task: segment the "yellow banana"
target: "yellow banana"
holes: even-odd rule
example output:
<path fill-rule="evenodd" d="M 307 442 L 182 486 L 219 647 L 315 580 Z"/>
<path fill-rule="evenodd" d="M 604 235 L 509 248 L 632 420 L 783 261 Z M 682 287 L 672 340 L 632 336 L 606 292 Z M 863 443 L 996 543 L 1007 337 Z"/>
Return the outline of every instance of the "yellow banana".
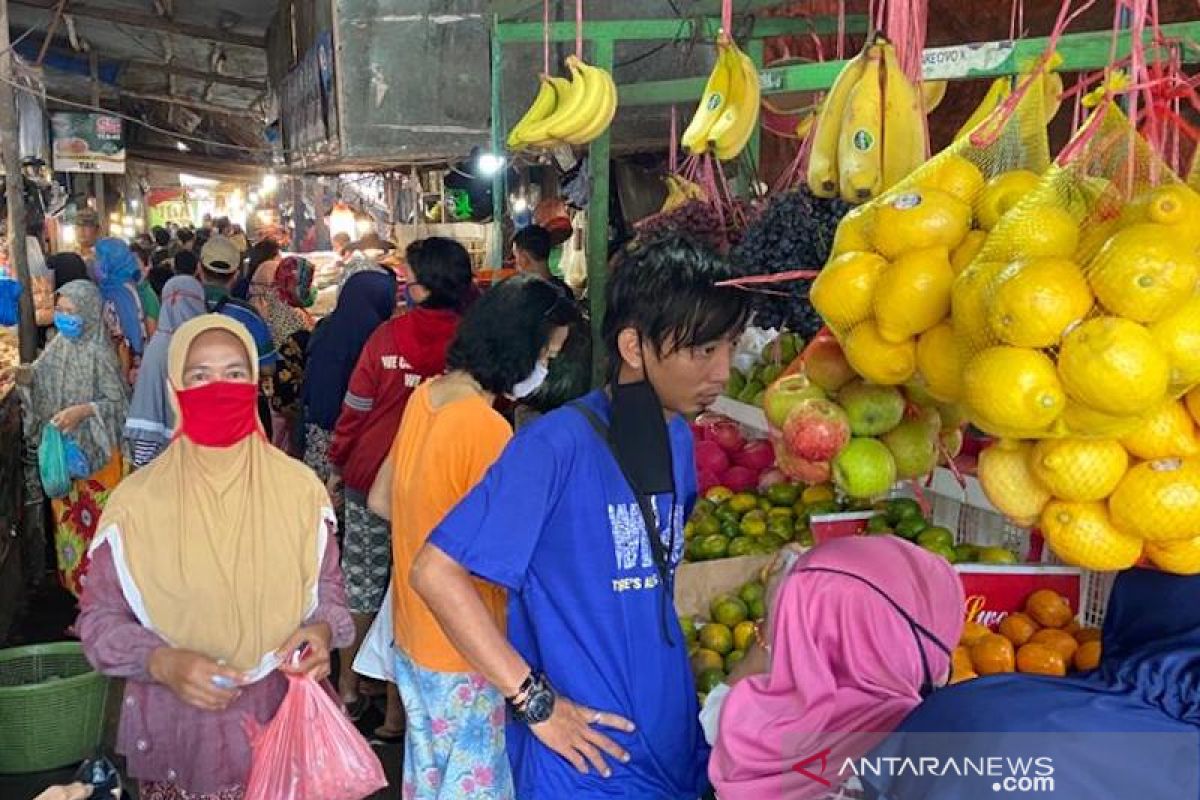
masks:
<path fill-rule="evenodd" d="M 819 112 L 819 108 L 815 111 L 810 111 L 804 114 L 799 121 L 795 129 L 795 134 L 799 139 L 803 140 L 807 138 L 813 129 Z"/>
<path fill-rule="evenodd" d="M 572 83 L 578 81 L 580 88 L 572 95 L 573 105 L 564 111 L 562 116 L 556 115 L 556 119 L 547 130 L 550 138 L 560 141 L 566 141 L 578 131 L 594 121 L 604 100 L 605 92 L 600 77 L 595 70 L 578 59 L 573 57 L 568 60 L 568 65 L 572 72 Z"/>
<path fill-rule="evenodd" d="M 839 183 L 837 158 L 839 133 L 847 100 L 863 73 L 866 61 L 865 50 L 847 63 L 828 91 L 815 117 L 812 145 L 807 172 L 807 185 L 814 195 L 825 198 L 837 197 Z"/>
<path fill-rule="evenodd" d="M 921 88 L 924 111 L 927 114 L 936 109 L 941 103 L 945 96 L 949 81 L 941 80 L 939 81 L 922 81 Z"/>
<path fill-rule="evenodd" d="M 882 140 L 883 100 L 881 84 L 881 71 L 883 67 L 883 56 L 880 46 L 871 45 L 862 74 L 846 101 L 838 142 L 837 157 L 839 180 L 842 198 L 847 202 L 858 204 L 877 196 L 882 188 Z"/>
<path fill-rule="evenodd" d="M 756 66 L 748 55 L 734 48 L 737 60 L 737 74 L 732 85 L 729 105 L 709 132 L 709 138 L 719 159 L 726 161 L 734 159 L 743 151 L 758 125 L 761 97 L 758 72 Z"/>
<path fill-rule="evenodd" d="M 1000 105 L 1011 93 L 1011 79 L 1007 75 L 994 80 L 985 96 L 968 119 L 955 135 L 956 140 L 970 133 Z"/>
<path fill-rule="evenodd" d="M 674 175 L 668 175 L 665 180 L 668 190 L 667 196 L 660 210 L 660 213 L 668 213 L 687 203 L 690 199 L 680 186 L 679 179 Z"/>
<path fill-rule="evenodd" d="M 728 104 L 730 87 L 735 75 L 736 64 L 730 57 L 730 47 L 720 46 L 716 63 L 708 79 L 701 101 L 681 139 L 681 143 L 691 154 L 696 155 L 706 152 L 708 145 L 708 133 Z"/>
<path fill-rule="evenodd" d="M 525 131 L 529 126 L 546 118 L 554 111 L 557 103 L 557 91 L 554 85 L 548 77 L 542 75 L 538 92 L 526 113 L 517 123 L 510 132 L 508 139 L 508 146 L 514 149 L 527 143 L 523 137 Z"/>
<path fill-rule="evenodd" d="M 880 43 L 879 48 L 883 57 L 884 96 L 882 169 L 883 173 L 882 190 L 890 188 L 925 161 L 925 128 L 922 107 L 922 98 L 916 87 L 909 81 L 899 62 L 893 45 L 886 41 Z"/>
<path fill-rule="evenodd" d="M 593 116 L 585 125 L 574 132 L 563 137 L 566 142 L 573 145 L 581 145 L 589 143 L 603 133 L 611 123 L 617 107 L 617 91 L 616 86 L 609 72 L 600 68 L 584 65 L 589 85 L 589 90 L 599 93 L 599 103 Z M 585 103 L 585 110 L 590 107 L 591 103 Z"/>
<path fill-rule="evenodd" d="M 553 76 L 548 79 L 555 92 L 556 102 L 554 110 L 544 118 L 527 124 L 521 131 L 521 137 L 523 144 L 541 147 L 550 146 L 553 142 L 547 130 L 559 114 L 572 100 L 572 94 L 578 87 L 573 86 L 572 82 L 562 77 Z"/>
<path fill-rule="evenodd" d="M 1056 117 L 1061 106 L 1064 87 L 1062 76 L 1055 72 L 1047 72 L 1043 74 L 1042 82 L 1045 121 L 1047 125 Z"/>

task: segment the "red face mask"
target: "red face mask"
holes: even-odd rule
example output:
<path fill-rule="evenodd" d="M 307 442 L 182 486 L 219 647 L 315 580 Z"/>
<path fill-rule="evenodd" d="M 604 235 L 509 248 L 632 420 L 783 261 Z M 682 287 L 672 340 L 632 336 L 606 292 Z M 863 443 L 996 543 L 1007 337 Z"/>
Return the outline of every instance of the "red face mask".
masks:
<path fill-rule="evenodd" d="M 258 431 L 257 402 L 257 386 L 252 383 L 245 383 L 220 381 L 177 392 L 181 418 L 179 433 L 200 446 L 221 448 L 229 447 L 238 443 Z"/>

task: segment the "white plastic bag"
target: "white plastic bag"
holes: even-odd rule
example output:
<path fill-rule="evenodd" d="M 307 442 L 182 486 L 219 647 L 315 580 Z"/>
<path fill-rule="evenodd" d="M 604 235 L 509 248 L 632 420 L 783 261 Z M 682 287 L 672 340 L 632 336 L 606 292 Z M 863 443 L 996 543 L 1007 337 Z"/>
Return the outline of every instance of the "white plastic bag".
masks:
<path fill-rule="evenodd" d="M 353 664 L 353 670 L 359 674 L 372 679 L 394 683 L 393 646 L 394 642 L 392 600 L 392 583 L 389 581 L 380 610 L 368 632 Z"/>

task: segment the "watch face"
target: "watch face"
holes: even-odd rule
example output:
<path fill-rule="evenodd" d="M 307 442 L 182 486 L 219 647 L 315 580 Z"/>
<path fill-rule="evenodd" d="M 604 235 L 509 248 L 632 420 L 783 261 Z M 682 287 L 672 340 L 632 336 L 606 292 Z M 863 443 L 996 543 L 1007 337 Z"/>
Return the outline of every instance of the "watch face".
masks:
<path fill-rule="evenodd" d="M 525 716 L 530 724 L 535 724 L 547 721 L 553 713 L 555 702 L 555 696 L 553 691 L 547 688 L 542 688 L 533 692 L 527 701 L 525 708 Z"/>

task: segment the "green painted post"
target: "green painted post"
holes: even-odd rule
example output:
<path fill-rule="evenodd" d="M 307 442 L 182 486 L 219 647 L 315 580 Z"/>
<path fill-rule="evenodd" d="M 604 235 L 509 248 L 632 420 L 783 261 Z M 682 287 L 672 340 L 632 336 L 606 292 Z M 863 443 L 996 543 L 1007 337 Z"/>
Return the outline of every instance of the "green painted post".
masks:
<path fill-rule="evenodd" d="M 497 17 L 493 15 L 493 30 L 491 42 L 491 152 L 497 156 L 503 156 L 505 152 L 504 145 L 505 134 L 502 113 L 503 47 L 498 34 L 499 26 Z M 507 162 L 492 178 L 492 202 L 493 220 L 491 234 L 492 243 L 489 266 L 493 270 L 501 269 L 503 259 L 503 216 L 507 200 L 505 188 L 505 178 Z"/>
<path fill-rule="evenodd" d="M 593 345 L 593 385 L 600 386 L 605 378 L 606 350 L 602 336 L 607 291 L 610 184 L 611 131 L 607 130 L 592 142 L 589 149 L 589 165 L 591 181 L 588 207 L 586 252 L 587 258 L 588 289 Z M 592 65 L 611 71 L 614 59 L 614 42 L 610 39 L 599 39 L 594 42 Z"/>
<path fill-rule="evenodd" d="M 750 140 L 740 161 L 737 183 L 737 191 L 739 195 L 748 197 L 753 194 L 753 182 L 757 180 L 761 169 L 761 149 L 762 129 L 761 120 L 755 128 Z M 763 40 L 755 38 L 746 44 L 746 52 L 760 72 L 763 68 L 765 44 Z"/>

